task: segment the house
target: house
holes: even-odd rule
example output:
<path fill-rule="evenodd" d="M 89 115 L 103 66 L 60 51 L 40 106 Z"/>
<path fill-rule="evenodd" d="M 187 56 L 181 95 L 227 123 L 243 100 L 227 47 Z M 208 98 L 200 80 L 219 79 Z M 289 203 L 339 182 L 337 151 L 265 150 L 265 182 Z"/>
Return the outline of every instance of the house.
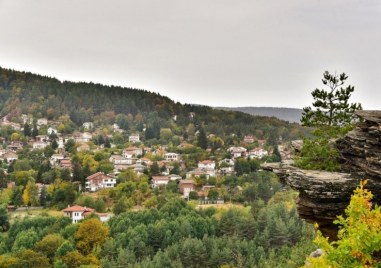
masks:
<path fill-rule="evenodd" d="M 7 150 L 10 151 L 16 152 L 17 151 L 22 149 L 23 147 L 22 143 L 20 142 L 13 142 L 7 146 Z"/>
<path fill-rule="evenodd" d="M 88 129 L 89 130 L 93 128 L 94 128 L 94 126 L 93 122 L 84 122 L 82 125 L 84 129 Z"/>
<path fill-rule="evenodd" d="M 6 120 L 2 122 L 1 121 L 0 126 L 9 127 L 10 127 L 14 130 L 21 130 L 21 125 L 18 123 L 10 122 Z"/>
<path fill-rule="evenodd" d="M 216 173 L 214 169 L 197 168 L 197 169 L 190 171 L 186 173 L 186 178 L 190 178 L 193 177 L 198 178 L 202 176 L 205 176 L 207 180 L 208 179 L 211 177 L 215 177 L 216 175 Z"/>
<path fill-rule="evenodd" d="M 43 149 L 49 145 L 47 142 L 41 141 L 36 141 L 32 143 L 32 148 L 35 149 Z"/>
<path fill-rule="evenodd" d="M 65 158 L 64 155 L 60 154 L 53 154 L 50 158 L 50 162 L 51 166 L 54 166 L 59 164 L 60 160 L 64 159 Z"/>
<path fill-rule="evenodd" d="M 16 153 L 12 151 L 8 151 L 7 153 L 3 154 L 3 156 L 1 157 L 3 160 L 8 162 L 8 163 L 10 162 L 18 159 L 18 157 Z"/>
<path fill-rule="evenodd" d="M 72 223 L 76 223 L 85 218 L 93 213 L 99 216 L 100 220 L 103 222 L 108 221 L 111 216 L 110 214 L 104 213 L 97 213 L 94 209 L 80 206 L 79 205 L 75 205 L 73 206 L 67 206 L 69 207 L 64 209 L 61 211 L 65 214 L 64 215 L 72 219 Z"/>
<path fill-rule="evenodd" d="M 169 175 L 168 176 L 168 177 L 171 181 L 180 180 L 183 178 L 179 175 L 175 174 L 171 174 Z"/>
<path fill-rule="evenodd" d="M 82 143 L 78 148 L 77 146 L 77 151 L 80 152 L 88 151 L 90 150 L 90 146 L 88 144 L 84 143 Z"/>
<path fill-rule="evenodd" d="M 257 158 L 261 158 L 268 155 L 268 151 L 265 150 L 261 148 L 256 148 L 254 149 L 250 151 L 249 150 L 249 155 L 250 159 Z"/>
<path fill-rule="evenodd" d="M 109 159 L 110 162 L 115 165 L 132 165 L 134 160 L 133 158 L 126 158 L 120 155 L 112 155 Z"/>
<path fill-rule="evenodd" d="M 62 168 L 66 168 L 71 169 L 72 167 L 71 160 L 69 158 L 65 158 L 60 160 L 59 161 L 59 166 Z"/>
<path fill-rule="evenodd" d="M 165 153 L 164 155 L 165 161 L 170 162 L 176 162 L 180 160 L 180 155 L 176 153 Z"/>
<path fill-rule="evenodd" d="M 220 161 L 219 160 L 219 165 L 222 166 L 234 166 L 234 160 L 226 158 L 224 159 Z"/>
<path fill-rule="evenodd" d="M 134 133 L 134 134 L 129 135 L 129 142 L 135 143 L 136 142 L 140 142 L 140 137 L 138 133 Z"/>
<path fill-rule="evenodd" d="M 171 179 L 167 176 L 152 176 L 151 184 L 152 188 L 154 188 L 167 185 L 170 180 Z"/>
<path fill-rule="evenodd" d="M 142 148 L 134 147 L 129 147 L 125 149 L 124 148 L 122 155 L 122 156 L 126 158 L 131 158 L 134 154 L 134 156 L 143 155 L 143 152 Z"/>
<path fill-rule="evenodd" d="M 222 168 L 218 169 L 218 173 L 222 175 L 229 175 L 234 173 L 234 168 L 233 166 L 230 166 L 226 167 L 220 167 Z"/>
<path fill-rule="evenodd" d="M 215 169 L 215 161 L 209 160 L 205 160 L 198 163 L 198 168 L 201 169 Z"/>
<path fill-rule="evenodd" d="M 45 118 L 39 118 L 37 121 L 37 126 L 41 126 L 46 125 L 48 124 L 48 120 Z"/>
<path fill-rule="evenodd" d="M 183 194 L 184 199 L 189 197 L 189 193 L 195 189 L 195 185 L 193 181 L 193 180 L 186 179 L 184 180 L 180 180 L 179 185 L 179 190 L 181 194 Z"/>
<path fill-rule="evenodd" d="M 49 139 L 47 135 L 38 135 L 35 137 L 35 141 L 44 141 L 45 142 Z"/>
<path fill-rule="evenodd" d="M 94 174 L 87 177 L 86 180 L 85 186 L 86 190 L 93 192 L 104 188 L 111 188 L 115 187 L 116 183 L 116 178 L 107 175 L 102 172 L 98 172 Z"/>
<path fill-rule="evenodd" d="M 144 157 L 139 159 L 136 161 L 136 164 L 144 165 L 148 167 L 152 166 L 153 162 L 148 158 Z"/>
<path fill-rule="evenodd" d="M 92 138 L 92 134 L 88 132 L 85 132 L 80 134 L 75 137 L 75 141 L 79 143 L 84 143 L 89 142 Z"/>
<path fill-rule="evenodd" d="M 47 134 L 49 135 L 56 134 L 58 133 L 57 129 L 54 127 L 49 127 L 47 130 Z"/>
<path fill-rule="evenodd" d="M 246 155 L 247 149 L 243 147 L 230 147 L 228 150 L 233 158 L 233 159 L 243 157 L 247 156 Z"/>
<path fill-rule="evenodd" d="M 253 135 L 248 135 L 244 136 L 244 142 L 247 143 L 252 143 L 256 140 L 255 139 Z"/>

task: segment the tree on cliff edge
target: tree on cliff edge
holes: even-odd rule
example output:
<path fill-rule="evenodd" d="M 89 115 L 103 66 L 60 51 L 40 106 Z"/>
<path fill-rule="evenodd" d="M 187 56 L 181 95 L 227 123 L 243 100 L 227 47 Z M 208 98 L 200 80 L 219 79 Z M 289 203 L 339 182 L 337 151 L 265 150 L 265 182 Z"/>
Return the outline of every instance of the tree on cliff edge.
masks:
<path fill-rule="evenodd" d="M 314 110 L 310 107 L 304 107 L 301 122 L 305 126 L 321 127 L 322 126 L 343 126 L 350 125 L 355 120 L 354 114 L 356 110 L 362 110 L 361 104 L 357 103 L 349 103 L 349 100 L 354 90 L 353 86 L 349 85 L 345 88 L 342 87 L 346 81 L 348 77 L 345 73 L 339 75 L 335 74 L 331 74 L 327 71 L 325 71 L 322 80 L 323 84 L 328 87 L 328 90 L 322 89 L 316 89 L 311 93 L 314 99 L 313 106 Z"/>

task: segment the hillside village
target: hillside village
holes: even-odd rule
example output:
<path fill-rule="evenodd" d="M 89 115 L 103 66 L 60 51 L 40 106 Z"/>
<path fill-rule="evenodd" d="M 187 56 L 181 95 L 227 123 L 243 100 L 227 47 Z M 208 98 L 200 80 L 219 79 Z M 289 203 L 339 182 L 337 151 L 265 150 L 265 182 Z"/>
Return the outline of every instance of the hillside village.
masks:
<path fill-rule="evenodd" d="M 274 152 L 274 147 L 268 146 L 265 139 L 260 139 L 249 133 L 240 139 L 232 135 L 235 141 L 235 146 L 224 146 L 223 140 L 212 133 L 207 134 L 203 131 L 195 131 L 193 141 L 182 136 L 177 147 L 172 142 L 159 144 L 145 143 L 145 131 L 125 131 L 115 122 L 109 125 L 98 126 L 93 122 L 85 122 L 78 128 L 69 133 L 63 133 L 63 122 L 49 120 L 45 118 L 34 118 L 23 113 L 20 118 L 12 118 L 14 122 L 10 122 L 5 115 L 0 123 L 0 129 L 4 134 L 2 140 L 3 148 L 0 152 L 0 158 L 4 172 L 1 179 L 3 186 L 13 193 L 9 205 L 12 209 L 24 206 L 52 206 L 59 209 L 71 205 L 79 206 L 73 203 L 81 193 L 85 195 L 99 192 L 110 191 L 108 195 L 126 183 L 126 177 L 143 178 L 144 183 L 154 191 L 165 191 L 169 189 L 172 193 L 181 195 L 185 200 L 198 200 L 200 204 L 223 203 L 227 197 L 227 188 L 220 183 L 223 177 L 236 174 L 240 175 L 258 170 L 260 162 L 280 160 L 280 151 Z M 109 199 L 105 199 L 106 203 L 99 212 L 112 211 L 115 205 Z M 160 135 L 171 139 L 171 130 L 161 128 Z M 71 191 L 72 199 L 66 194 L 60 198 L 59 194 L 63 191 Z M 144 198 L 132 205 L 140 206 L 149 199 Z M 200 142 L 206 139 L 205 149 L 200 148 Z M 219 146 L 212 147 L 215 141 L 219 141 Z M 281 150 L 284 158 L 290 157 Z M 195 113 L 190 113 L 190 118 L 196 117 Z M 243 191 L 238 186 L 237 191 Z M 20 191 L 19 196 L 14 193 Z M 39 158 L 36 164 L 35 157 Z"/>
<path fill-rule="evenodd" d="M 0 68 L 0 235 L 0 267 L 110 267 L 220 267 L 229 263 L 237 267 L 263 267 L 265 261 L 273 268 L 275 263 L 287 263 L 291 252 L 311 252 L 311 239 L 304 239 L 312 234 L 313 228 L 299 219 L 295 207 L 295 194 L 272 173 L 261 169 L 261 163 L 277 162 L 292 157 L 291 142 L 304 133 L 308 136 L 309 130 L 301 126 L 273 118 L 257 117 L 238 112 L 223 111 L 204 106 L 175 103 L 168 98 L 146 91 L 87 83 L 61 82 L 52 78 Z M 298 265 L 305 258 L 292 257 Z M 193 259 L 200 260 L 193 266 Z"/>

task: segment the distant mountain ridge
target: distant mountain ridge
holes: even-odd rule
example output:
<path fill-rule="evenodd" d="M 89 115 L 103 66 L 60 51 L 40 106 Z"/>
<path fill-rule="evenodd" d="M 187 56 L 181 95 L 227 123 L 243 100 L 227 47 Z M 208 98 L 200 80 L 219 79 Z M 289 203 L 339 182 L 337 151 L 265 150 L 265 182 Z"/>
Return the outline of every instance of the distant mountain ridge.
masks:
<path fill-rule="evenodd" d="M 300 123 L 300 120 L 302 116 L 302 109 L 294 108 L 272 107 L 215 107 L 213 108 L 229 111 L 238 111 L 253 115 L 262 116 L 275 117 L 279 119 L 291 122 Z"/>

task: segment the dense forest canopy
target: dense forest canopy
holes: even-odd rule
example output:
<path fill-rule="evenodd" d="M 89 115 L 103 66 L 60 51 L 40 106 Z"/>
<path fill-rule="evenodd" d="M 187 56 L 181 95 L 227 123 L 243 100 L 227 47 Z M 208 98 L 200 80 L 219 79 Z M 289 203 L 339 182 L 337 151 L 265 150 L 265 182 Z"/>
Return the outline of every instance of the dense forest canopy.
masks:
<path fill-rule="evenodd" d="M 297 124 L 291 124 L 274 118 L 253 116 L 240 112 L 225 111 L 212 109 L 211 107 L 177 103 L 166 97 L 145 90 L 104 85 L 91 83 L 60 81 L 54 78 L 23 72 L 0 68 L 0 114 L 3 116 L 7 115 L 8 119 L 17 118 L 22 114 L 30 114 L 37 118 L 43 117 L 52 120 L 56 120 L 65 115 L 70 116 L 71 121 L 80 126 L 85 122 L 94 120 L 100 117 L 114 116 L 120 114 L 142 115 L 145 125 L 153 125 L 156 120 L 162 127 L 166 127 L 165 123 L 175 117 L 177 125 L 184 127 L 192 122 L 196 127 L 203 125 L 207 127 L 207 132 L 223 136 L 233 134 L 258 134 L 259 137 L 268 136 L 273 132 L 287 139 L 290 135 L 296 139 L 301 127 Z"/>

